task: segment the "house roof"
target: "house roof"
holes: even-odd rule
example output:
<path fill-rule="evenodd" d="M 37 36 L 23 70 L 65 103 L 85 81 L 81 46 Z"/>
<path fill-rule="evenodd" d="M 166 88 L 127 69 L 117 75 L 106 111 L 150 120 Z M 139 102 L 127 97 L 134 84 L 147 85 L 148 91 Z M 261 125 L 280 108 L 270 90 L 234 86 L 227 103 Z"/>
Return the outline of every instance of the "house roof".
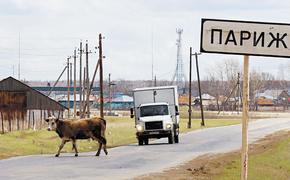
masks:
<path fill-rule="evenodd" d="M 55 99 L 57 101 L 67 101 L 68 97 L 67 99 L 67 95 L 54 95 L 56 96 L 51 96 L 51 98 Z M 96 99 L 95 97 L 91 95 L 89 98 L 90 101 L 95 101 Z M 80 100 L 80 95 L 78 94 L 76 94 L 76 101 L 79 102 Z M 74 101 L 74 95 L 72 94 L 70 94 L 70 101 Z"/>
<path fill-rule="evenodd" d="M 14 77 L 9 77 L 0 81 L 0 91 L 5 92 L 25 92 L 27 100 L 27 104 L 25 108 L 30 109 L 37 109 L 56 110 L 62 110 L 67 109 L 66 107 L 54 100 L 38 91 L 34 89 L 22 82 L 13 78 Z"/>
<path fill-rule="evenodd" d="M 133 98 L 129 96 L 125 95 L 121 96 L 118 97 L 113 99 L 112 102 L 133 102 Z"/>
<path fill-rule="evenodd" d="M 208 94 L 202 94 L 202 99 L 210 100 L 214 100 L 215 98 L 212 96 Z"/>
<path fill-rule="evenodd" d="M 277 89 L 271 89 L 267 90 L 262 93 L 258 93 L 257 92 L 256 97 L 264 97 L 268 99 L 277 99 L 281 93 L 285 90 Z"/>

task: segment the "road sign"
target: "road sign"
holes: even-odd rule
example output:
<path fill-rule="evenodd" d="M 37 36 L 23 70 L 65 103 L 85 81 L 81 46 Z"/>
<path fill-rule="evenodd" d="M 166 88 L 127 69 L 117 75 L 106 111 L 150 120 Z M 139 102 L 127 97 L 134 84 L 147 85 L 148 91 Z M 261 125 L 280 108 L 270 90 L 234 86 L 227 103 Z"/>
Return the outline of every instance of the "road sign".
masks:
<path fill-rule="evenodd" d="M 290 24 L 257 22 L 248 21 L 220 20 L 222 19 L 202 19 L 201 26 L 201 41 L 200 52 L 214 53 L 235 54 L 244 55 L 243 82 L 243 106 L 242 129 L 242 141 L 241 164 L 241 180 L 247 180 L 248 172 L 248 136 L 249 104 L 249 55 L 262 56 L 284 57 L 289 58 L 290 56 Z"/>
<path fill-rule="evenodd" d="M 248 21 L 220 20 L 222 19 L 202 19 L 201 26 L 201 42 L 200 51 L 210 53 L 238 54 L 245 55 L 265 56 L 284 57 L 290 58 L 290 24 L 258 22 Z"/>

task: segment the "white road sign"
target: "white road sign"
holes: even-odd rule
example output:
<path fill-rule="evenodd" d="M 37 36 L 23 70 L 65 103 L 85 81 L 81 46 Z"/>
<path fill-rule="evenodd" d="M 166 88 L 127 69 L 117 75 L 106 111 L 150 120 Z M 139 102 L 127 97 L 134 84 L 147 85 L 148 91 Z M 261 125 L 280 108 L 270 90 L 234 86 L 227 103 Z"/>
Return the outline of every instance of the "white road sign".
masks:
<path fill-rule="evenodd" d="M 257 22 L 247 21 L 234 21 L 230 20 L 210 19 L 202 19 L 201 28 L 201 43 L 200 50 L 201 52 L 216 53 L 234 54 L 249 55 L 264 56 L 285 57 L 290 57 L 290 24 L 274 23 Z"/>

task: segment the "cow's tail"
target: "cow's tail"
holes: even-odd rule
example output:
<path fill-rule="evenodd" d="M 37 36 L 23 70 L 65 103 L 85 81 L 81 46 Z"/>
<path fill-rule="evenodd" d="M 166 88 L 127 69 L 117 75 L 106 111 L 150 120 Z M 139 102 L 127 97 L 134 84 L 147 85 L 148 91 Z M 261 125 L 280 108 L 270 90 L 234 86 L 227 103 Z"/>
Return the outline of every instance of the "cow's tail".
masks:
<path fill-rule="evenodd" d="M 105 145 L 107 142 L 105 137 L 106 125 L 106 120 L 104 118 L 100 118 L 103 123 L 101 123 L 101 140 Z"/>
<path fill-rule="evenodd" d="M 104 124 L 106 127 L 106 120 L 104 118 L 100 118 L 100 119 Z"/>

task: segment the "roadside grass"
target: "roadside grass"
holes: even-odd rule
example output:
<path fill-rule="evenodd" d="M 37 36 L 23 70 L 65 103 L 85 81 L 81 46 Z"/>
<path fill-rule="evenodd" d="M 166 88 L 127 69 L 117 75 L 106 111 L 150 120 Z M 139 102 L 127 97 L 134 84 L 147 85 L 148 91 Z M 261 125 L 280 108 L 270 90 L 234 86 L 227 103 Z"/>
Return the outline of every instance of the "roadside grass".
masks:
<path fill-rule="evenodd" d="M 204 111 L 204 115 L 205 119 L 241 119 L 242 117 L 242 112 L 232 111 L 225 111 L 227 112 L 221 111 L 222 112 L 214 111 Z M 262 112 L 250 111 L 249 114 L 250 120 L 273 117 L 278 117 L 277 113 L 266 112 Z M 188 108 L 187 106 L 183 106 L 181 107 L 180 108 L 180 116 L 183 118 L 188 118 Z M 201 114 L 200 110 L 192 110 L 192 118 L 195 119 L 199 119 L 201 118 Z"/>
<path fill-rule="evenodd" d="M 44 129 L 38 131 L 28 130 L 22 131 L 18 131 L 2 134 L 0 134 L 0 159 L 16 156 L 38 154 L 52 154 L 56 152 L 61 141 L 55 132 L 50 132 Z M 137 142 L 135 134 L 135 127 L 134 120 L 128 117 L 106 117 L 107 123 L 106 137 L 107 139 L 107 147 L 109 148 L 118 146 Z M 191 131 L 196 129 L 212 127 L 231 125 L 240 123 L 240 119 L 210 119 L 205 121 L 207 127 L 200 127 L 200 120 L 196 119 L 192 119 L 192 128 L 187 130 L 187 125 L 188 119 L 181 118 L 180 123 L 180 132 L 186 132 Z M 96 151 L 98 147 L 98 143 L 96 141 L 86 140 L 79 140 L 77 144 L 79 152 Z M 71 143 L 67 143 L 61 152 L 73 152 Z"/>
<path fill-rule="evenodd" d="M 248 179 L 253 180 L 264 180 L 271 179 L 288 180 L 290 176 L 290 138 L 288 138 L 278 142 L 265 151 L 261 153 L 255 154 L 249 156 L 249 160 Z M 225 166 L 223 172 L 219 175 L 213 179 L 221 180 L 225 180 L 240 179 L 240 158 L 237 154 L 232 160 L 231 163 Z"/>

